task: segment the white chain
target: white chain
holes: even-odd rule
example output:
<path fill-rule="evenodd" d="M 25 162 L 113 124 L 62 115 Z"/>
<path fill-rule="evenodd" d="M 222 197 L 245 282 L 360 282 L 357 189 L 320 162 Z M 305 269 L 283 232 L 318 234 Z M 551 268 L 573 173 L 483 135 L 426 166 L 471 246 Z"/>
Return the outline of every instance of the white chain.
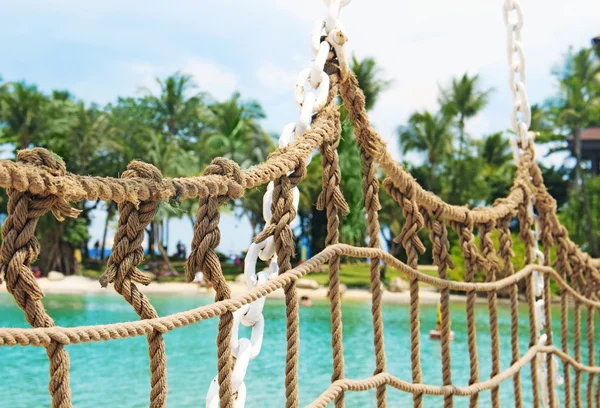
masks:
<path fill-rule="evenodd" d="M 525 68 L 526 64 L 524 51 L 522 43 L 523 13 L 519 0 L 505 0 L 504 4 L 503 13 L 507 31 L 507 52 L 509 68 L 509 86 L 511 91 L 513 106 L 511 115 L 512 127 L 519 139 L 521 149 L 534 148 L 535 133 L 530 131 L 531 121 L 531 108 L 527 97 Z M 532 196 L 528 205 L 529 216 L 534 220 L 534 231 L 535 243 L 531 255 L 532 262 L 544 265 L 545 261 L 544 253 L 539 249 L 539 241 L 541 237 L 541 225 L 539 216 L 534 214 L 535 197 Z M 541 386 L 542 392 L 542 402 L 545 408 L 549 406 L 549 398 L 550 392 L 554 393 L 555 401 L 557 401 L 555 390 L 549 390 L 547 386 L 548 369 L 545 365 L 545 353 L 539 353 L 536 357 L 538 364 L 538 382 L 537 386 Z M 545 313 L 545 299 L 540 299 L 535 302 L 535 325 L 537 330 L 538 344 L 544 345 L 547 340 L 547 335 L 542 333 L 546 324 Z M 544 290 L 544 279 L 538 271 L 534 271 L 531 277 L 531 283 L 535 297 L 542 297 Z M 553 356 L 552 363 L 555 375 L 555 386 L 561 385 L 563 380 L 558 373 L 558 361 Z M 511 139 L 510 143 L 513 150 L 513 157 L 517 165 L 521 157 L 517 142 Z"/>
<path fill-rule="evenodd" d="M 522 41 L 523 14 L 519 0 L 505 0 L 503 12 L 507 31 L 507 52 L 509 68 L 509 85 L 512 95 L 513 108 L 511 117 L 512 121 L 512 127 L 519 137 L 521 142 L 521 148 L 526 149 L 531 142 L 533 145 L 534 133 L 529 131 L 531 124 L 531 108 L 528 99 L 525 85 L 526 81 L 525 68 L 526 64 Z"/>
<path fill-rule="evenodd" d="M 283 129 L 278 142 L 279 148 L 283 148 L 293 142 L 296 137 L 301 137 L 310 127 L 314 115 L 323 109 L 327 101 L 329 93 L 329 76 L 323 71 L 327 60 L 333 58 L 332 43 L 338 60 L 342 77 L 349 71 L 344 48 L 346 38 L 339 17 L 341 8 L 349 4 L 351 0 L 323 0 L 328 9 L 327 17 L 317 21 L 311 34 L 311 43 L 315 57 L 312 67 L 304 70 L 299 75 L 294 91 L 294 97 L 300 111 L 297 122 L 287 124 Z M 234 408 L 243 408 L 245 404 L 246 390 L 244 379 L 249 362 L 258 356 L 261 350 L 265 323 L 262 313 L 266 298 L 262 297 L 233 313 L 234 319 L 231 340 L 232 353 L 235 358 L 231 387 L 235 395 Z M 260 243 L 251 243 L 244 261 L 244 276 L 249 290 L 263 284 L 279 274 L 273 235 Z M 271 222 L 274 184 L 270 182 L 263 198 L 263 215 L 266 226 Z M 206 408 L 217 408 L 219 404 L 219 394 L 218 375 L 211 382 L 206 399 Z M 240 323 L 252 329 L 251 338 L 238 338 Z M 269 270 L 256 273 L 256 265 L 259 258 L 269 263 Z M 300 194 L 298 187 L 294 187 L 292 191 L 294 208 L 298 209 Z M 311 154 L 304 165 L 308 166 L 312 158 Z M 328 41 L 322 41 L 323 35 Z"/>

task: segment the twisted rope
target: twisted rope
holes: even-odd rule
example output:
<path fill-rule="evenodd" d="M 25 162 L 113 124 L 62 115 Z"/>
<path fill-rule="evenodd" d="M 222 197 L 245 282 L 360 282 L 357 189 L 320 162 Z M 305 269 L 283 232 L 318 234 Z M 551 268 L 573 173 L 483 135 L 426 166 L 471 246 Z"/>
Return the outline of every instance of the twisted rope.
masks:
<path fill-rule="evenodd" d="M 140 292 L 134 282 L 147 285 L 152 281 L 137 268 L 142 262 L 144 257 L 143 242 L 146 228 L 150 223 L 156 213 L 158 202 L 154 201 L 145 201 L 136 206 L 130 202 L 123 202 L 118 205 L 120 215 L 112 251 L 107 263 L 107 268 L 100 280 L 103 287 L 114 282 L 115 289 L 130 304 L 141 319 L 152 319 L 157 318 L 158 314 L 145 295 Z M 165 344 L 161 332 L 154 331 L 147 336 L 149 350 L 151 382 L 150 406 L 154 408 L 165 407 L 168 388 L 167 379 Z M 159 184 L 162 179 L 162 174 L 157 168 L 149 164 L 133 161 L 128 166 L 122 177 L 128 179 L 148 179 Z"/>
<path fill-rule="evenodd" d="M 24 311 L 26 320 L 31 326 L 47 328 L 54 326 L 54 321 L 47 313 L 41 301 L 44 295 L 30 267 L 38 258 L 40 251 L 40 245 L 34 233 L 40 217 L 49 211 L 61 222 L 66 217 L 76 217 L 80 211 L 71 208 L 67 202 L 58 196 L 42 191 L 37 195 L 27 192 L 21 192 L 12 188 L 7 191 L 9 198 L 7 210 L 8 215 L 2 229 L 2 244 L 0 250 L 0 275 L 4 276 L 8 292 L 12 294 L 18 306 Z M 50 381 L 48 386 L 54 408 L 62 408 L 71 407 L 71 390 L 69 384 L 69 357 L 62 344 L 51 342 L 45 345 L 50 364 Z M 63 176 L 66 172 L 65 164 L 52 154 L 44 149 L 21 150 L 17 156 L 17 161 L 41 169 L 55 176 Z"/>
<path fill-rule="evenodd" d="M 486 223 L 480 225 L 480 244 L 482 255 L 488 261 L 486 271 L 486 282 L 495 282 L 497 273 L 500 268 L 499 262 L 496 254 L 491 236 L 491 234 L 495 226 L 495 222 L 490 220 Z M 488 303 L 491 347 L 491 359 L 492 367 L 490 375 L 492 378 L 500 372 L 500 350 L 498 324 L 497 309 L 497 295 L 495 291 L 490 291 L 488 294 Z M 492 406 L 495 408 L 500 408 L 499 393 L 499 387 L 494 387 L 491 391 Z"/>
<path fill-rule="evenodd" d="M 215 301 L 222 301 L 231 297 L 231 291 L 222 273 L 220 262 L 216 253 L 216 249 L 220 242 L 220 232 L 219 227 L 220 215 L 218 209 L 224 202 L 235 197 L 230 195 L 229 197 L 206 197 L 200 199 L 198 210 L 194 227 L 194 234 L 191 252 L 186 264 L 185 269 L 188 282 L 193 281 L 195 273 L 199 270 L 203 272 L 207 280 L 211 282 L 215 291 Z M 217 339 L 216 338 L 218 358 L 217 362 L 220 406 L 225 408 L 233 408 L 234 404 L 233 391 L 231 387 L 232 366 L 231 333 L 233 326 L 233 312 L 228 312 L 220 315 Z M 205 175 L 218 175 L 230 178 L 241 185 L 242 181 L 241 172 L 238 165 L 232 161 L 221 158 L 215 158 L 205 171 Z"/>
<path fill-rule="evenodd" d="M 424 254 L 425 248 L 417 233 L 424 227 L 425 222 L 414 197 L 413 183 L 407 183 L 397 188 L 389 178 L 384 181 L 384 187 L 390 196 L 401 206 L 405 220 L 401 233 L 394 241 L 400 242 L 405 249 L 407 254 L 407 263 L 412 269 L 417 269 L 418 265 L 418 254 Z M 412 375 L 413 383 L 420 383 L 422 380 L 422 374 L 420 360 L 420 342 L 419 291 L 418 280 L 412 278 L 409 282 L 410 290 L 410 323 L 411 357 Z M 414 394 L 414 406 L 417 408 L 422 406 L 422 395 Z"/>
<path fill-rule="evenodd" d="M 512 261 L 514 254 L 512 250 L 513 244 L 512 236 L 510 230 L 510 224 L 513 214 L 512 214 L 498 221 L 499 239 L 499 252 L 504 264 L 504 275 L 505 277 L 514 275 L 514 269 Z M 518 305 L 518 284 L 511 286 L 509 294 L 510 302 L 511 326 L 511 347 L 512 357 L 511 364 L 514 364 L 520 358 L 519 343 L 519 328 Z M 522 408 L 522 395 L 520 379 L 520 372 L 517 372 L 513 378 L 513 383 L 515 408 Z"/>
<path fill-rule="evenodd" d="M 349 208 L 344 198 L 340 187 L 341 179 L 341 174 L 337 149 L 340 142 L 341 128 L 339 112 L 336 111 L 336 127 L 334 132 L 325 139 L 321 148 L 322 162 L 322 190 L 317 201 L 317 210 L 326 210 L 327 220 L 327 235 L 325 241 L 325 246 L 339 243 L 339 213 L 345 216 L 349 214 Z M 344 378 L 343 334 L 340 285 L 339 274 L 341 257 L 335 256 L 329 260 L 329 289 L 331 324 L 332 337 L 331 341 L 333 358 L 333 370 L 331 381 L 334 382 Z M 340 392 L 335 401 L 336 408 L 344 407 L 344 394 Z"/>
<path fill-rule="evenodd" d="M 433 245 L 432 251 L 432 255 L 434 263 L 438 268 L 438 275 L 440 279 L 448 280 L 447 267 L 452 269 L 455 267 L 450 255 L 446 224 L 445 224 L 442 211 L 438 208 L 432 218 L 428 213 L 423 214 L 427 228 L 430 230 L 430 239 Z M 445 386 L 452 385 L 451 364 L 450 346 L 451 338 L 451 324 L 449 302 L 449 290 L 445 288 L 440 290 L 441 330 L 442 379 Z M 444 407 L 449 408 L 453 406 L 453 400 L 452 395 L 444 395 Z"/>

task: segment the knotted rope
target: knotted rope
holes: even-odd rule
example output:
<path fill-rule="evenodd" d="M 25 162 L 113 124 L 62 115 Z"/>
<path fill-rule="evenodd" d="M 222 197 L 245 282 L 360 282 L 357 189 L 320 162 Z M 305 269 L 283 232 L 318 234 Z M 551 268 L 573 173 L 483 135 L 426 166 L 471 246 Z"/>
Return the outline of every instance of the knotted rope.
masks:
<path fill-rule="evenodd" d="M 503 219 L 498 221 L 499 239 L 499 253 L 504 263 L 504 277 L 508 277 L 514 275 L 514 269 L 512 261 L 514 254 L 512 250 L 513 245 L 512 236 L 510 230 L 510 223 L 514 215 L 513 213 Z M 518 284 L 511 286 L 509 294 L 510 300 L 511 328 L 511 347 L 512 357 L 511 364 L 514 364 L 520 358 L 519 343 L 519 330 L 518 307 Z M 515 408 L 522 408 L 522 398 L 520 378 L 520 373 L 516 373 L 513 380 Z"/>
<path fill-rule="evenodd" d="M 4 277 L 8 290 L 13 296 L 19 307 L 24 311 L 26 319 L 31 326 L 43 328 L 54 327 L 54 321 L 47 313 L 41 301 L 44 295 L 30 267 L 38 258 L 40 251 L 40 245 L 34 233 L 40 217 L 49 211 L 61 222 L 66 217 L 76 218 L 80 211 L 71 208 L 64 199 L 42 190 L 36 195 L 29 192 L 21 192 L 12 188 L 7 190 L 9 198 L 7 211 L 8 215 L 3 225 L 2 234 L 3 239 L 0 251 L 0 275 Z M 69 384 L 69 356 L 60 343 L 52 342 L 45 348 L 50 362 L 50 376 L 49 391 L 52 397 L 52 407 L 57 408 L 71 407 L 71 390 Z M 53 154 L 44 149 L 21 150 L 17 156 L 17 162 L 36 168 L 42 169 L 48 174 L 55 176 L 62 176 L 67 172 L 64 163 Z M 40 176 L 34 183 L 34 191 L 44 180 Z"/>
<path fill-rule="evenodd" d="M 450 255 L 450 246 L 446 227 L 440 207 L 431 217 L 426 211 L 423 215 L 425 220 L 425 224 L 430 231 L 430 240 L 433 244 L 432 255 L 434 263 L 438 268 L 438 274 L 441 279 L 448 280 L 447 268 L 454 269 L 454 264 Z M 449 289 L 443 287 L 440 291 L 441 325 L 441 345 L 442 367 L 442 378 L 445 385 L 452 385 L 450 347 L 451 337 L 451 326 L 449 300 Z M 452 395 L 444 395 L 444 407 L 449 408 L 453 406 L 453 400 Z"/>
<path fill-rule="evenodd" d="M 425 222 L 414 196 L 413 183 L 406 183 L 397 188 L 388 177 L 384 182 L 384 187 L 390 196 L 401 206 L 405 221 L 400 234 L 394 241 L 401 242 L 407 254 L 407 264 L 415 270 L 418 266 L 418 254 L 422 255 L 425 251 L 425 248 L 417 233 L 424 227 Z M 410 323 L 411 355 L 412 375 L 413 383 L 421 383 L 422 377 L 420 359 L 420 344 L 419 289 L 418 280 L 412 278 L 409 283 L 410 289 Z M 422 407 L 422 394 L 414 394 L 414 407 Z"/>
<path fill-rule="evenodd" d="M 284 274 L 291 269 L 291 260 L 295 255 L 294 239 L 291 224 L 296 215 L 296 210 L 293 204 L 293 198 L 292 189 L 306 176 L 306 167 L 302 162 L 290 176 L 282 176 L 274 182 L 271 223 L 256 237 L 255 242 L 261 242 L 273 234 L 280 274 Z M 286 309 L 286 333 L 287 347 L 285 376 L 286 398 L 286 407 L 291 408 L 298 407 L 298 368 L 299 346 L 299 309 L 296 285 L 294 280 L 284 288 Z"/>
<path fill-rule="evenodd" d="M 491 220 L 480 225 L 480 242 L 481 252 L 483 256 L 487 261 L 486 276 L 486 282 L 495 282 L 497 273 L 500 269 L 500 265 L 494 247 L 491 234 L 497 224 Z M 492 366 L 490 377 L 491 379 L 500 373 L 500 351 L 497 310 L 497 295 L 495 291 L 490 291 L 488 294 L 488 300 L 489 320 L 491 344 L 491 358 Z M 500 408 L 499 393 L 499 387 L 494 387 L 491 391 L 492 406 L 495 408 Z"/>
<path fill-rule="evenodd" d="M 191 252 L 185 267 L 188 282 L 193 281 L 196 271 L 202 271 L 205 275 L 206 279 L 211 282 L 215 291 L 215 302 L 231 298 L 231 291 L 222 273 L 221 265 L 216 250 L 220 242 L 220 231 L 219 227 L 220 215 L 218 209 L 223 203 L 230 199 L 239 198 L 243 190 L 240 186 L 236 193 L 231 193 L 225 196 L 217 197 L 206 197 L 200 199 L 194 227 L 194 233 Z M 232 408 L 234 403 L 233 392 L 231 385 L 232 366 L 231 333 L 233 326 L 233 313 L 229 312 L 220 315 L 217 338 L 219 398 L 221 407 Z M 236 185 L 241 186 L 242 180 L 240 168 L 234 161 L 216 157 L 205 170 L 205 175 L 216 175 L 223 176 L 231 180 Z"/>
<path fill-rule="evenodd" d="M 464 268 L 465 272 L 464 281 L 469 283 L 474 281 L 475 268 L 482 263 L 479 255 L 476 251 L 473 234 L 473 219 L 468 212 L 466 218 L 463 222 L 452 221 L 450 224 L 459 237 L 459 243 L 464 260 Z M 466 306 L 467 328 L 467 337 L 470 365 L 470 372 L 469 385 L 476 384 L 479 380 L 479 373 L 476 326 L 475 323 L 475 311 L 476 293 L 472 292 L 468 292 Z M 478 402 L 478 395 L 471 395 L 469 404 L 470 408 L 476 407 Z"/>
<path fill-rule="evenodd" d="M 112 251 L 107 263 L 107 270 L 100 279 L 101 286 L 105 287 L 110 283 L 114 283 L 115 290 L 124 297 L 127 302 L 132 305 L 137 315 L 142 319 L 152 319 L 157 318 L 158 314 L 147 298 L 137 287 L 134 282 L 146 285 L 151 284 L 151 279 L 137 268 L 143 261 L 144 255 L 143 244 L 146 227 L 150 224 L 156 213 L 158 201 L 144 201 L 138 204 L 123 202 L 118 205 L 120 215 Z M 147 338 L 149 349 L 151 380 L 150 406 L 154 408 L 166 407 L 166 399 L 168 390 L 165 346 L 162 334 L 154 330 Z M 136 179 L 149 180 L 157 184 L 162 181 L 162 173 L 152 165 L 137 161 L 132 161 L 121 177 L 125 179 Z"/>
<path fill-rule="evenodd" d="M 335 127 L 332 133 L 326 137 L 320 149 L 322 157 L 322 190 L 317 201 L 317 210 L 326 210 L 327 222 L 327 235 L 325 241 L 325 247 L 339 243 L 339 213 L 346 217 L 349 213 L 349 208 L 343 196 L 340 186 L 342 177 L 339 165 L 339 157 L 337 149 L 340 143 L 341 127 L 339 111 L 335 111 Z M 342 318 L 340 284 L 339 276 L 341 256 L 334 256 L 329 261 L 329 292 L 332 340 L 333 370 L 331 381 L 335 382 L 344 378 L 344 362 L 342 332 Z M 344 407 L 344 393 L 342 392 L 335 399 L 336 408 Z"/>
<path fill-rule="evenodd" d="M 340 92 L 344 105 L 348 111 L 348 116 L 352 122 L 355 136 L 360 148 L 363 177 L 363 194 L 364 204 L 367 215 L 367 228 L 369 237 L 368 248 L 380 248 L 380 228 L 378 216 L 378 212 L 381 208 L 379 197 L 379 182 L 376 171 L 377 160 L 385 150 L 385 145 L 381 144 L 379 139 L 373 132 L 366 111 L 366 100 L 355 75 L 348 75 L 341 80 L 340 87 Z M 376 361 L 375 376 L 386 371 L 386 362 L 383 327 L 382 308 L 383 291 L 381 281 L 379 259 L 374 257 L 370 261 L 370 279 L 372 298 L 372 319 L 374 330 L 374 344 Z M 387 407 L 385 383 L 377 386 L 377 403 L 379 407 Z"/>

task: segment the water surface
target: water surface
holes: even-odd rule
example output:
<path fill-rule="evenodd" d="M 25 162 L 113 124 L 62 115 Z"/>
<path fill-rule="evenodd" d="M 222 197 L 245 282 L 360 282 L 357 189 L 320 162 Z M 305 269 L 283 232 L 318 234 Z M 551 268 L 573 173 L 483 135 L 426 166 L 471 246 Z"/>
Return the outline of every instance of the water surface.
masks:
<path fill-rule="evenodd" d="M 103 406 L 120 407 L 148 407 L 149 376 L 146 338 L 135 338 L 67 346 L 71 361 L 71 380 L 74 407 L 86 408 Z M 204 407 L 206 391 L 215 373 L 217 319 L 210 320 L 175 330 L 165 335 L 168 361 L 169 407 Z M 247 407 L 284 407 L 285 325 L 285 308 L 282 301 L 268 299 L 264 312 L 266 326 L 261 354 L 251 362 L 246 376 L 247 394 Z M 50 398 L 47 393 L 48 363 L 44 348 L 38 347 L 6 347 L 0 347 L 0 399 L 4 407 L 41 407 L 50 405 Z M 315 302 L 311 308 L 301 308 L 301 347 L 299 377 L 300 406 L 308 404 L 325 390 L 329 384 L 332 366 L 329 310 L 327 302 Z M 46 296 L 44 303 L 58 325 L 69 326 L 102 324 L 138 319 L 131 307 L 120 297 L 113 295 L 55 296 Z M 373 350 L 371 316 L 369 302 L 343 302 L 345 368 L 347 378 L 361 379 L 371 375 L 375 366 Z M 411 377 L 408 306 L 384 305 L 385 339 L 388 371 L 409 382 Z M 435 324 L 436 311 L 434 306 L 421 306 L 421 352 L 424 383 L 441 384 L 440 342 L 429 340 L 428 333 Z M 453 383 L 461 386 L 468 385 L 469 369 L 464 303 L 451 306 L 454 339 L 451 346 Z M 489 324 L 487 306 L 477 306 L 477 339 L 480 361 L 480 379 L 489 378 L 490 368 Z M 211 303 L 210 297 L 151 296 L 152 302 L 161 316 Z M 23 314 L 9 295 L 0 294 L 0 327 L 27 327 Z M 502 351 L 502 370 L 510 366 L 510 317 L 508 308 L 500 308 L 499 315 Z M 347 406 L 352 407 L 375 407 L 375 390 L 359 393 L 347 392 Z M 412 397 L 388 386 L 389 407 L 411 406 Z M 521 355 L 526 350 L 529 340 L 527 310 L 520 309 L 520 339 Z M 514 406 L 511 379 L 501 385 L 501 406 Z M 521 374 L 526 407 L 531 402 L 529 366 Z M 582 355 L 587 360 L 585 309 L 582 314 Z M 438 397 L 425 397 L 425 406 L 440 407 L 442 399 Z M 556 313 L 553 321 L 555 342 L 559 344 L 560 322 Z M 489 391 L 480 395 L 480 407 L 490 406 Z M 468 407 L 468 398 L 456 397 L 455 407 Z M 596 318 L 596 329 L 600 328 L 600 320 Z"/>

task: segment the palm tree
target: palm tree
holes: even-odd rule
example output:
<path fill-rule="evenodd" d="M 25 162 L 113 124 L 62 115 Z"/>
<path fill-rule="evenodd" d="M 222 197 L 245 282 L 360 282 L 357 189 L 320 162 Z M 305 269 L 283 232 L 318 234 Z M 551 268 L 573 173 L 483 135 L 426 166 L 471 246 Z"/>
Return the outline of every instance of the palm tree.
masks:
<path fill-rule="evenodd" d="M 377 65 L 374 59 L 368 57 L 360 60 L 355 56 L 352 57 L 351 66 L 352 70 L 356 76 L 360 87 L 365 96 L 365 102 L 366 110 L 371 110 L 374 106 L 379 95 L 390 87 L 392 83 L 392 81 L 381 78 L 382 71 Z"/>
<path fill-rule="evenodd" d="M 450 154 L 452 135 L 450 131 L 450 127 L 452 122 L 450 116 L 440 113 L 433 114 L 428 111 L 413 113 L 409 119 L 407 126 L 398 128 L 397 133 L 399 138 L 399 142 L 404 154 L 412 151 L 425 152 L 430 166 L 429 181 L 428 189 L 432 191 L 435 189 L 435 183 L 437 167 L 443 157 Z"/>
<path fill-rule="evenodd" d="M 2 97 L 0 101 L 0 110 L 2 114 L 3 129 L 2 130 L 2 142 L 11 142 L 17 145 L 18 149 L 25 149 L 35 142 L 39 133 L 43 129 L 44 118 L 43 111 L 47 100 L 43 94 L 39 92 L 35 85 L 28 85 L 23 82 L 14 82 L 3 85 Z"/>
<path fill-rule="evenodd" d="M 442 107 L 442 111 L 446 114 L 456 119 L 459 137 L 458 156 L 454 162 L 454 172 L 459 175 L 464 173 L 464 162 L 469 144 L 468 136 L 465 130 L 466 120 L 475 116 L 488 104 L 492 89 L 480 91 L 480 79 L 478 75 L 470 76 L 466 72 L 461 78 L 453 78 L 449 87 L 440 89 L 441 94 L 439 101 Z M 451 193 L 452 201 L 455 202 L 462 201 L 457 190 L 457 182 L 459 177 L 452 177 Z"/>
<path fill-rule="evenodd" d="M 584 210 L 586 220 L 585 227 L 592 256 L 598 256 L 594 238 L 590 200 L 582 169 L 581 134 L 582 129 L 592 125 L 600 108 L 600 96 L 598 76 L 600 72 L 600 65 L 591 48 L 585 48 L 575 53 L 571 49 L 567 55 L 563 69 L 553 72 L 559 83 L 559 95 L 554 101 L 555 124 L 566 131 L 574 140 L 575 171 L 576 179 L 574 185 L 583 192 Z"/>
<path fill-rule="evenodd" d="M 265 118 L 264 112 L 258 102 L 253 100 L 243 101 L 240 94 L 236 92 L 225 102 L 213 104 L 210 108 L 213 115 L 212 128 L 205 143 L 201 143 L 201 147 L 206 146 L 208 152 L 212 155 L 219 155 L 237 162 L 244 169 L 265 159 L 270 147 L 270 138 L 261 128 L 259 120 Z"/>
<path fill-rule="evenodd" d="M 141 88 L 146 92 L 150 102 L 154 106 L 157 117 L 155 119 L 155 125 L 158 125 L 157 130 L 166 130 L 169 138 L 184 138 L 196 135 L 188 135 L 189 131 L 195 128 L 198 116 L 198 111 L 203 109 L 203 104 L 206 94 L 195 92 L 196 86 L 193 81 L 191 76 L 178 72 L 164 79 L 156 78 L 156 81 L 160 87 L 160 94 L 154 95 L 146 88 Z"/>
<path fill-rule="evenodd" d="M 512 154 L 509 143 L 503 136 L 502 132 L 498 132 L 487 136 L 478 144 L 479 156 L 487 166 L 498 169 L 510 163 L 512 159 Z"/>

